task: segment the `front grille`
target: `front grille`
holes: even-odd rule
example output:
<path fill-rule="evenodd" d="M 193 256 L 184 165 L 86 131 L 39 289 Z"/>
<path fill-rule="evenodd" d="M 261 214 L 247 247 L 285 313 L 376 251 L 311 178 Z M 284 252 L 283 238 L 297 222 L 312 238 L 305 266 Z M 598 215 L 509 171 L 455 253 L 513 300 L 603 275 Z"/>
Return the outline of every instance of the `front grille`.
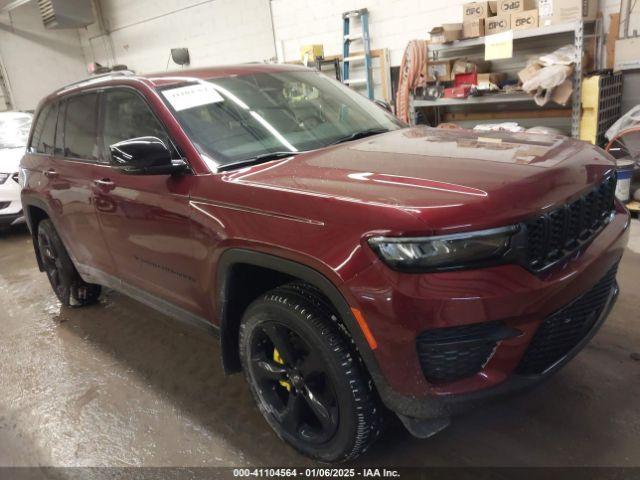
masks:
<path fill-rule="evenodd" d="M 565 356 L 589 333 L 602 313 L 615 282 L 617 264 L 590 290 L 544 320 L 538 329 L 517 369 L 517 373 L 525 375 L 539 374 L 543 372 Z"/>
<path fill-rule="evenodd" d="M 508 328 L 500 321 L 490 322 L 428 330 L 420 334 L 416 339 L 416 343 L 419 360 L 425 377 L 431 383 L 446 383 L 472 376 L 481 370 L 490 358 L 499 341 L 517 335 L 518 331 Z"/>
<path fill-rule="evenodd" d="M 525 222 L 527 235 L 527 262 L 530 269 L 536 271 L 540 271 L 569 254 L 581 245 L 596 236 L 605 224 L 609 215 L 614 209 L 614 200 L 616 180 L 615 176 L 611 176 L 594 189 L 572 202 L 564 205 L 529 221 Z"/>

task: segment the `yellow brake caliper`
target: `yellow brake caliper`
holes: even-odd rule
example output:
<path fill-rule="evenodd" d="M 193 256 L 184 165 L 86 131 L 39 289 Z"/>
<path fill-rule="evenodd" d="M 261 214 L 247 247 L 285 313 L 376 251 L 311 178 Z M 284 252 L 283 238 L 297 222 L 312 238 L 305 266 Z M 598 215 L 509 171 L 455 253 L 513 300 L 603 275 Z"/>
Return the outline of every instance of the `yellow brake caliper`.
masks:
<path fill-rule="evenodd" d="M 273 358 L 275 362 L 279 364 L 284 365 L 284 362 L 281 357 L 277 349 L 274 348 L 273 354 Z M 279 384 L 285 388 L 290 392 L 292 387 L 290 383 L 284 380 L 279 380 Z"/>

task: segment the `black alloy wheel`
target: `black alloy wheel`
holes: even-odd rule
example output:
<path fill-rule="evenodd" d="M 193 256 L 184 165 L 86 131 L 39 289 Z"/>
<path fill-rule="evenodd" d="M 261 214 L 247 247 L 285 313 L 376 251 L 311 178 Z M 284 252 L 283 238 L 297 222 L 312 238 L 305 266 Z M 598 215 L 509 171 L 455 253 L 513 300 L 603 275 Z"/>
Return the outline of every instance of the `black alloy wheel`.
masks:
<path fill-rule="evenodd" d="M 292 283 L 277 288 L 259 297 L 246 309 L 241 322 L 239 336 L 240 359 L 253 395 L 261 412 L 276 434 L 304 455 L 324 462 L 337 462 L 355 458 L 364 452 L 379 435 L 382 429 L 384 414 L 372 381 L 351 340 L 330 303 L 314 287 L 301 283 Z"/>
<path fill-rule="evenodd" d="M 98 301 L 101 291 L 101 286 L 85 282 L 81 279 L 52 223 L 48 218 L 39 222 L 37 232 L 37 245 L 42 267 L 57 297 L 64 306 L 83 306 L 92 304 Z"/>
<path fill-rule="evenodd" d="M 311 348 L 300 335 L 286 325 L 270 321 L 261 324 L 256 330 L 251 340 L 251 370 L 260 390 L 267 409 L 275 415 L 287 434 L 299 441 L 320 444 L 329 440 L 335 433 L 338 426 L 339 414 L 334 386 L 317 351 Z"/>

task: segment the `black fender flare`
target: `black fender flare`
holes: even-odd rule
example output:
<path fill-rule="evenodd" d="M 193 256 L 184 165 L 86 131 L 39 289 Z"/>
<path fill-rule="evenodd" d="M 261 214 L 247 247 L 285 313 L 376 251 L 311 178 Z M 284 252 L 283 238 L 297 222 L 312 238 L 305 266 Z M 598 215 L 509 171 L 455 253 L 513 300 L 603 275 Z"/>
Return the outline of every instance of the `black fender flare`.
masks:
<path fill-rule="evenodd" d="M 29 196 L 31 195 L 21 195 L 21 201 L 26 222 L 31 235 L 35 254 L 39 270 L 44 271 L 37 241 L 37 232 L 33 223 L 33 219 L 31 215 L 31 211 L 29 207 L 35 207 L 43 211 L 52 222 L 54 221 L 49 208 L 46 202 L 40 198 Z"/>
<path fill-rule="evenodd" d="M 234 333 L 228 314 L 229 282 L 230 274 L 234 265 L 243 264 L 266 268 L 297 278 L 318 288 L 328 299 L 332 303 L 352 338 L 365 365 L 376 384 L 382 381 L 378 363 L 361 330 L 345 298 L 336 286 L 322 273 L 306 265 L 281 257 L 257 251 L 240 248 L 231 248 L 222 253 L 219 260 L 217 270 L 217 283 L 218 287 L 217 312 L 220 331 L 220 341 L 223 366 L 226 373 L 232 373 L 240 371 L 240 365 L 235 355 L 236 349 Z"/>

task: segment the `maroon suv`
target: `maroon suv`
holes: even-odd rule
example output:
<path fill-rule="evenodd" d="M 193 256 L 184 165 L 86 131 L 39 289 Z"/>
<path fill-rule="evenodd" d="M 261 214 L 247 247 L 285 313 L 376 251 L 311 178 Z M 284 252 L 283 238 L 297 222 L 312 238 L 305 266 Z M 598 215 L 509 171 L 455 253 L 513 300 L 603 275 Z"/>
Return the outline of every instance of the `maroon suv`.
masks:
<path fill-rule="evenodd" d="M 380 434 L 385 409 L 395 412 L 413 435 L 427 437 L 448 425 L 450 416 L 468 403 L 529 386 L 553 374 L 585 345 L 605 319 L 617 295 L 616 272 L 627 238 L 629 215 L 614 197 L 616 178 L 611 158 L 598 148 L 560 136 L 484 133 L 405 126 L 377 105 L 317 72 L 293 66 L 248 65 L 141 77 L 123 72 L 79 82 L 54 93 L 41 102 L 21 169 L 22 198 L 38 261 L 63 306 L 96 303 L 102 286 L 118 290 L 169 315 L 219 333 L 223 367 L 228 373 L 244 371 L 262 414 L 278 435 L 305 454 L 328 462 L 360 455 Z"/>

